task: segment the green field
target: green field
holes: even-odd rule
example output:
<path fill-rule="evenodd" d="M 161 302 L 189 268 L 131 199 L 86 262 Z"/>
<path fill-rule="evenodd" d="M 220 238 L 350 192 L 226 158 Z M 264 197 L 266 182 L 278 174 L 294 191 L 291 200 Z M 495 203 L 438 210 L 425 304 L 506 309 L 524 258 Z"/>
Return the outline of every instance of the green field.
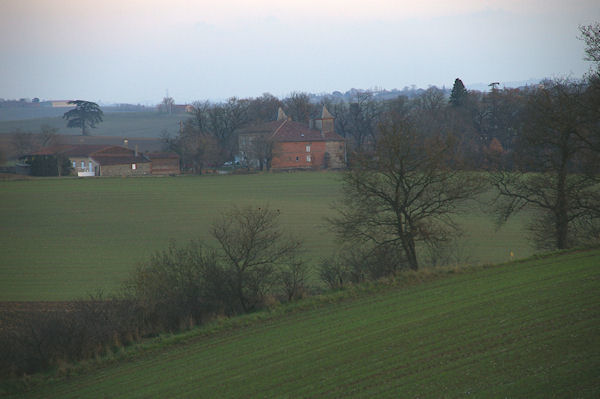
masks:
<path fill-rule="evenodd" d="M 240 317 L 237 328 L 225 328 L 209 333 L 207 327 L 196 330 L 174 345 L 161 344 L 157 349 L 119 361 L 93 367 L 83 374 L 41 385 L 24 397 L 36 398 L 165 397 L 173 398 L 206 397 L 224 398 L 279 397 L 451 398 L 456 397 L 499 398 L 594 398 L 600 397 L 600 249 L 567 254 L 479 269 L 459 274 L 452 274 L 419 284 L 373 288 L 332 302 L 307 300 L 316 305 L 292 312 L 263 313 L 262 321 L 255 315 Z"/>
<path fill-rule="evenodd" d="M 174 136 L 179 130 L 179 122 L 184 121 L 189 118 L 188 114 L 167 115 L 156 112 L 111 112 L 104 114 L 103 122 L 89 132 L 95 136 L 141 137 L 151 137 L 155 138 L 160 137 L 162 131 L 166 130 Z M 0 120 L 0 134 L 12 133 L 17 129 L 34 133 L 39 133 L 41 125 L 47 125 L 59 129 L 58 133 L 61 134 L 81 135 L 81 130 L 66 127 L 66 120 L 62 119 L 62 114 L 66 111 L 62 110 L 60 116 L 49 116 L 31 119 L 13 120 Z"/>
<path fill-rule="evenodd" d="M 151 178 L 39 179 L 0 182 L 0 301 L 53 300 L 67 300 L 84 297 L 100 288 L 106 293 L 118 287 L 138 261 L 146 259 L 155 251 L 165 249 L 171 239 L 182 244 L 194 238 L 208 239 L 207 231 L 218 212 L 235 204 L 269 205 L 282 211 L 281 221 L 287 230 L 304 238 L 306 258 L 315 262 L 321 257 L 331 255 L 335 249 L 334 236 L 326 229 L 324 218 L 332 212 L 331 205 L 340 195 L 339 173 L 282 173 L 249 175 Z M 483 212 L 478 204 L 469 205 L 469 212 L 460 219 L 467 233 L 463 245 L 465 258 L 478 264 L 507 261 L 512 250 L 516 257 L 526 257 L 534 252 L 525 239 L 521 220 L 516 219 L 496 232 L 490 217 Z"/>

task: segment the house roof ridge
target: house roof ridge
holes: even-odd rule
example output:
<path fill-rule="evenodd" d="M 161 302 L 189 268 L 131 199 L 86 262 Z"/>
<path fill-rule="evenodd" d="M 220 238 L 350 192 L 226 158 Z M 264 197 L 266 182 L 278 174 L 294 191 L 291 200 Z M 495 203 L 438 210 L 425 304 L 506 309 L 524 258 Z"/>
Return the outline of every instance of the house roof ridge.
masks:
<path fill-rule="evenodd" d="M 275 129 L 274 133 L 273 131 L 272 137 L 276 137 L 275 136 L 278 132 L 289 120 L 290 119 L 285 119 L 277 129 Z"/>

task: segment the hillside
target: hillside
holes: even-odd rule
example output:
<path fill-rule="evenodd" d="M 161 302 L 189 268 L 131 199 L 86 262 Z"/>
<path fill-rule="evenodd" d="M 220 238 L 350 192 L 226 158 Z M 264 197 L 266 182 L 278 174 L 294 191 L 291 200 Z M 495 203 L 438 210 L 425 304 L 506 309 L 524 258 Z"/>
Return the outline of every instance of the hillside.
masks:
<path fill-rule="evenodd" d="M 184 121 L 189 118 L 189 114 L 178 114 L 170 115 L 153 112 L 106 112 L 102 122 L 95 128 L 91 130 L 91 135 L 96 136 L 110 136 L 134 138 L 146 137 L 151 138 L 159 138 L 164 129 L 174 136 L 178 131 L 180 121 Z M 46 125 L 59 129 L 58 133 L 68 135 L 81 136 L 81 131 L 77 129 L 71 129 L 66 127 L 66 122 L 62 117 L 65 111 L 61 110 L 60 115 L 53 116 L 45 115 L 35 118 L 29 118 L 17 120 L 9 120 L 0 118 L 0 134 L 8 134 L 13 132 L 18 129 L 35 133 L 39 133 L 41 125 Z"/>
<path fill-rule="evenodd" d="M 495 397 L 528 398 L 570 397 L 593 398 L 600 396 L 600 344 L 600 250 L 578 252 L 456 273 L 422 283 L 348 291 L 336 299 L 306 302 L 303 310 L 252 315 L 236 320 L 237 328 L 222 328 L 210 333 L 208 328 L 198 330 L 176 345 L 165 345 L 128 360 L 100 366 L 95 371 L 39 386 L 25 397 L 37 398 L 102 397 L 245 397 L 413 397 L 428 398 L 472 396 L 483 398 Z"/>

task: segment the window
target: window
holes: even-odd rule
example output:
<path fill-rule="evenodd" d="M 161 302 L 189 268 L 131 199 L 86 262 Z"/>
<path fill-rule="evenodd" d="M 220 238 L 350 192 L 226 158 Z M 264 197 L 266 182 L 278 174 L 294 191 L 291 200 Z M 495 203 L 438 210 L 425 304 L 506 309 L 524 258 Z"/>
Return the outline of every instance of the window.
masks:
<path fill-rule="evenodd" d="M 307 155 L 306 157 L 306 161 L 309 162 L 311 162 L 311 155 Z"/>
<path fill-rule="evenodd" d="M 88 170 L 90 172 L 94 171 L 93 170 L 92 162 L 90 161 L 89 160 L 88 167 L 89 165 Z"/>
<path fill-rule="evenodd" d="M 73 168 L 74 168 L 78 167 L 76 165 L 76 161 L 72 161 Z"/>
<path fill-rule="evenodd" d="M 131 166 L 132 171 L 133 170 L 136 170 L 137 168 L 137 166 L 134 162 Z"/>
<path fill-rule="evenodd" d="M 306 145 L 306 152 L 310 152 L 311 148 L 311 146 L 310 145 Z"/>
<path fill-rule="evenodd" d="M 299 161 L 299 157 L 297 155 L 296 157 L 296 161 Z"/>
<path fill-rule="evenodd" d="M 85 161 L 81 161 L 81 169 L 85 169 Z"/>

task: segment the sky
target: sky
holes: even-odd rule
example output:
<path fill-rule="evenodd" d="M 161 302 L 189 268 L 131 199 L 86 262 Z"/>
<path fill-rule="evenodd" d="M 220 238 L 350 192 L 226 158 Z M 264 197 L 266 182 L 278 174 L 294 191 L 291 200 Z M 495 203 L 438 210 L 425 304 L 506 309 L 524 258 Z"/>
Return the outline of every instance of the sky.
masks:
<path fill-rule="evenodd" d="M 580 77 L 592 66 L 584 60 L 584 45 L 579 36 L 578 25 L 600 21 L 600 1 L 596 0 L 310 0 L 177 0 L 0 0 L 0 98 L 81 99 L 106 103 L 157 104 L 167 93 L 178 103 L 207 100 L 220 101 L 230 97 L 257 97 L 267 92 L 282 98 L 294 92 L 328 93 L 336 90 L 344 92 L 352 88 L 364 89 L 442 86 L 450 87 L 458 76 L 469 89 L 469 84 L 496 82 L 502 83 L 545 78 Z"/>

